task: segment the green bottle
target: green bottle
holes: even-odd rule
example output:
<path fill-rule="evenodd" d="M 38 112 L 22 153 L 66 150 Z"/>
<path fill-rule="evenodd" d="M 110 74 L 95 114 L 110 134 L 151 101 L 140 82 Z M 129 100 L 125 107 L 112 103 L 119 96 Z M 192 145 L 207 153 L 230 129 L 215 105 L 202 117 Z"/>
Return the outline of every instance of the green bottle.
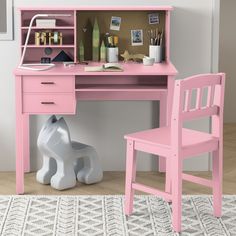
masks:
<path fill-rule="evenodd" d="M 95 61 L 99 61 L 99 56 L 100 36 L 99 28 L 97 18 L 95 18 L 95 19 L 92 35 L 92 60 Z"/>
<path fill-rule="evenodd" d="M 84 61 L 84 47 L 83 42 L 81 39 L 79 46 L 79 60 L 80 62 Z"/>
<path fill-rule="evenodd" d="M 106 62 L 106 49 L 104 41 L 102 41 L 100 49 L 100 61 L 102 62 Z"/>

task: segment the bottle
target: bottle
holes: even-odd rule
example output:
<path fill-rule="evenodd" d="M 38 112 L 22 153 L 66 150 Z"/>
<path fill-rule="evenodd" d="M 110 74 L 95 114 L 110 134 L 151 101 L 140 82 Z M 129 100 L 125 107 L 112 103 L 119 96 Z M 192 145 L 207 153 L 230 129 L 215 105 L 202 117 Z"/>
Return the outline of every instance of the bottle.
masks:
<path fill-rule="evenodd" d="M 84 61 L 84 47 L 83 42 L 81 39 L 79 46 L 79 61 L 82 62 Z"/>
<path fill-rule="evenodd" d="M 118 44 L 119 40 L 118 36 L 114 36 L 113 39 L 114 47 L 118 47 Z"/>
<path fill-rule="evenodd" d="M 100 41 L 99 43 L 100 39 L 100 34 L 97 18 L 95 18 L 95 19 L 92 35 L 92 60 L 95 61 L 99 61 L 99 51 Z"/>
<path fill-rule="evenodd" d="M 105 35 L 105 40 L 104 38 L 105 43 L 105 47 L 109 47 L 109 44 L 108 39 L 110 35 L 111 34 L 107 32 Z"/>
<path fill-rule="evenodd" d="M 106 60 L 106 49 L 104 41 L 102 41 L 100 49 L 100 60 L 101 62 L 105 62 Z"/>

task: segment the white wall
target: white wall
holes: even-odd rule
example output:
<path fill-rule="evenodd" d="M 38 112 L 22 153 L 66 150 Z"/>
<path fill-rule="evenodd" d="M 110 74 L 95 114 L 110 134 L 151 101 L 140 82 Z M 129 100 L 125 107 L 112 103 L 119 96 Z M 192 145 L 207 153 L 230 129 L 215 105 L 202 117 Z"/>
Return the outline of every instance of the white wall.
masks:
<path fill-rule="evenodd" d="M 235 12 L 236 8 L 236 0 L 226 0 L 221 1 L 220 22 L 220 42 L 219 61 L 219 65 L 220 71 L 225 72 L 227 77 L 226 84 L 225 101 L 224 122 L 236 122 L 235 96 L 236 80 L 235 56 L 236 54 L 236 32 L 234 28 L 234 25 L 236 21 L 236 16 Z"/>
<path fill-rule="evenodd" d="M 104 170 L 124 170 L 125 164 L 125 143 L 123 139 L 124 134 L 135 131 L 150 128 L 157 125 L 158 121 L 157 104 L 150 102 L 120 102 L 80 102 L 78 105 L 78 112 L 77 116 L 65 116 L 71 130 L 71 134 L 72 138 L 95 146 L 101 158 Z M 211 72 L 211 56 L 212 36 L 211 32 L 212 20 L 212 0 L 129 0 L 131 1 L 120 0 L 118 4 L 127 5 L 172 5 L 176 8 L 171 17 L 171 57 L 173 62 L 176 66 L 180 73 L 178 78 L 182 78 L 193 74 Z M 12 72 L 19 61 L 19 14 L 15 8 L 15 41 L 0 41 L 0 132 L 0 170 L 14 170 L 15 148 L 15 135 L 14 131 L 15 125 L 14 100 L 14 77 Z M 90 5 L 107 5 L 113 2 L 106 0 L 101 1 L 95 0 L 82 0 L 78 1 L 74 0 L 53 0 L 49 1 L 43 0 L 34 1 L 30 0 L 15 0 L 14 7 L 25 6 L 39 6 Z M 48 116 L 31 117 L 31 151 L 32 169 L 36 169 L 41 161 L 36 146 L 37 135 L 42 123 Z M 156 162 L 147 156 L 138 162 L 138 170 L 149 170 L 156 167 Z M 208 160 L 205 158 L 197 162 L 186 163 L 187 169 L 207 169 Z M 203 121 L 193 125 L 197 128 L 208 130 L 208 121 Z"/>

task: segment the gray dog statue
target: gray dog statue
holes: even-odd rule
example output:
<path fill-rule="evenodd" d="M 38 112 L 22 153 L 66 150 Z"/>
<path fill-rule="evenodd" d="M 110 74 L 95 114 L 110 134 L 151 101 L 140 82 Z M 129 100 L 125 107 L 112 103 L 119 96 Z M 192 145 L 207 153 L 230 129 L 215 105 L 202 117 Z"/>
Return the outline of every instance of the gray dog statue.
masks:
<path fill-rule="evenodd" d="M 91 184 L 96 183 L 101 181 L 103 177 L 103 173 L 101 165 L 98 156 L 94 147 L 84 144 L 77 142 L 71 141 L 70 136 L 69 130 L 64 118 L 57 119 L 55 115 L 52 115 L 46 122 L 42 128 L 39 134 L 37 142 L 38 147 L 40 151 L 43 156 L 43 164 L 41 169 L 37 173 L 36 177 L 37 181 L 43 184 L 51 184 L 52 187 L 59 190 L 62 190 L 74 187 L 76 184 L 76 179 L 81 182 L 87 184 Z"/>

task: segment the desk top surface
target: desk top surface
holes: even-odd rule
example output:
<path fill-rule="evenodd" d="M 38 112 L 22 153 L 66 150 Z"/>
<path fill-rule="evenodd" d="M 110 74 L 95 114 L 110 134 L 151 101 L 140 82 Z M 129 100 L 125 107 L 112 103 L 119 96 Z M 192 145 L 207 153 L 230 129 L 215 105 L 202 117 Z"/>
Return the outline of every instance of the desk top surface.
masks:
<path fill-rule="evenodd" d="M 59 64 L 52 68 L 48 70 L 42 71 L 35 71 L 16 68 L 14 71 L 15 76 L 16 75 L 39 75 L 37 76 L 43 75 L 47 76 L 52 75 L 56 75 L 89 76 L 93 76 L 105 75 L 110 76 L 114 75 L 125 76 L 146 76 L 155 76 L 153 75 L 162 76 L 162 75 L 169 76 L 174 76 L 178 74 L 178 72 L 175 67 L 172 63 L 159 63 L 155 64 L 152 66 L 144 66 L 143 64 L 131 62 L 127 62 L 129 63 L 121 63 L 122 67 L 123 67 L 123 71 L 121 72 L 86 72 L 84 70 L 85 65 L 78 64 L 72 67 L 65 67 L 61 64 Z M 101 63 L 97 63 L 91 62 L 88 66 L 94 66 L 101 65 Z"/>
<path fill-rule="evenodd" d="M 111 11 L 109 10 L 116 11 L 121 11 L 119 10 L 126 11 L 126 10 L 129 11 L 129 10 L 134 11 L 152 10 L 152 11 L 156 10 L 163 11 L 169 11 L 173 10 L 173 7 L 171 6 L 160 5 L 156 5 L 136 6 L 130 5 L 125 6 L 121 6 L 117 5 L 119 6 L 62 6 L 54 7 L 56 6 L 50 7 L 51 6 L 44 7 L 40 7 L 24 6 L 17 8 L 20 10 L 27 10 L 31 11 L 36 10 L 36 11 L 41 10 L 72 10 L 85 11 L 89 10 L 100 11 L 98 10 L 107 11 Z"/>

